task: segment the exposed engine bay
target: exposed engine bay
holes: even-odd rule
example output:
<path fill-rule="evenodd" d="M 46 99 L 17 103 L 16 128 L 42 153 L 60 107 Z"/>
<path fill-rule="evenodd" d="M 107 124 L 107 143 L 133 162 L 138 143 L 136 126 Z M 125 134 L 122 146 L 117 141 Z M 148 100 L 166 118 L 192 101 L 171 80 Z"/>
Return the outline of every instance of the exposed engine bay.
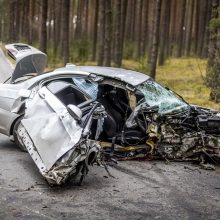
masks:
<path fill-rule="evenodd" d="M 220 154 L 220 133 L 219 129 L 220 125 L 220 117 L 214 112 L 197 107 L 191 107 L 188 112 L 181 114 L 173 116 L 162 115 L 154 115 L 153 121 L 149 125 L 147 131 L 148 139 L 146 143 L 151 146 L 152 153 L 153 157 L 164 158 L 164 159 L 180 161 L 198 161 L 205 168 L 209 169 L 213 169 L 213 166 L 205 164 L 207 162 L 211 162 L 215 164 L 219 164 Z"/>

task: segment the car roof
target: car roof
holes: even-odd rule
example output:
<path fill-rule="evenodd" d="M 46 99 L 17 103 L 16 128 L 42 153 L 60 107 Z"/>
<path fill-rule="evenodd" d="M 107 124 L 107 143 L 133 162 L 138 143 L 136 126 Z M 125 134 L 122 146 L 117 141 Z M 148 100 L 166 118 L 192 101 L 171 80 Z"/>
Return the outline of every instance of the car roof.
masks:
<path fill-rule="evenodd" d="M 13 85 L 13 87 L 17 87 L 19 88 L 23 86 L 23 87 L 27 88 L 34 84 L 35 83 L 46 78 L 62 75 L 69 75 L 73 74 L 80 77 L 81 76 L 87 77 L 91 74 L 95 74 L 100 76 L 113 78 L 134 86 L 136 86 L 144 82 L 150 78 L 149 76 L 142 73 L 130 70 L 124 70 L 126 69 L 108 67 L 92 66 L 75 66 L 71 65 L 71 66 L 64 67 L 56 69 L 52 71 L 38 75 L 18 84 L 10 84 L 8 85 Z"/>
<path fill-rule="evenodd" d="M 139 72 L 131 70 L 125 70 L 127 69 L 109 67 L 95 66 L 75 66 L 71 65 L 73 66 L 63 67 L 65 68 L 60 68 L 54 71 L 69 71 L 70 69 L 76 71 L 81 71 L 96 74 L 100 76 L 113 78 L 127 83 L 133 86 L 136 86 L 144 82 L 150 78 L 149 76 Z"/>

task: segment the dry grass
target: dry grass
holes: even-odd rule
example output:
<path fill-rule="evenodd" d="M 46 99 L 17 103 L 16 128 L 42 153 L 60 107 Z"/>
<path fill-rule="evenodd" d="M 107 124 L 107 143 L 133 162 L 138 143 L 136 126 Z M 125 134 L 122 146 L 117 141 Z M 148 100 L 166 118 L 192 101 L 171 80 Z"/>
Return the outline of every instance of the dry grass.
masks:
<path fill-rule="evenodd" d="M 163 84 L 169 87 L 178 93 L 189 103 L 208 107 L 220 110 L 220 105 L 213 102 L 209 101 L 209 96 L 210 90 L 205 86 L 204 79 L 206 68 L 206 62 L 208 61 L 194 58 L 182 58 L 180 59 L 174 59 L 168 60 L 164 66 L 158 68 L 157 73 L 157 80 Z"/>

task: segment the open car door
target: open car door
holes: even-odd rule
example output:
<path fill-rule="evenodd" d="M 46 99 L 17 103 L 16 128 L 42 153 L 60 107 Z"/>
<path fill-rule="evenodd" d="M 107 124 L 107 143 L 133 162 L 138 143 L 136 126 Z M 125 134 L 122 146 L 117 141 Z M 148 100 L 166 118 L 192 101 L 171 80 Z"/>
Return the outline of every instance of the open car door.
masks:
<path fill-rule="evenodd" d="M 12 74 L 11 75 L 11 82 L 14 82 L 19 78 L 29 74 L 38 74 L 43 73 L 47 63 L 47 55 L 35 48 L 26 44 L 16 43 L 14 44 L 9 44 L 5 46 L 6 49 L 8 54 L 12 59 L 16 61 L 16 65 L 14 70 Z"/>
<path fill-rule="evenodd" d="M 3 83 L 11 77 L 13 70 L 12 66 L 6 57 L 4 53 L 0 47 L 0 83 Z"/>
<path fill-rule="evenodd" d="M 64 92 L 70 88 L 68 87 L 54 94 L 46 86 L 41 88 L 33 98 L 29 98 L 26 104 L 26 109 L 24 117 L 18 127 L 18 136 L 24 145 L 42 174 L 50 184 L 57 185 L 64 183 L 68 179 L 81 171 L 83 166 L 87 166 L 89 156 L 91 155 L 96 156 L 99 150 L 98 145 L 88 139 L 93 118 L 95 117 L 101 120 L 103 116 L 100 104 L 91 99 L 85 100 L 77 106 L 73 104 L 65 105 L 62 101 L 68 94 Z M 63 97 L 57 97 L 60 92 L 65 96 Z"/>

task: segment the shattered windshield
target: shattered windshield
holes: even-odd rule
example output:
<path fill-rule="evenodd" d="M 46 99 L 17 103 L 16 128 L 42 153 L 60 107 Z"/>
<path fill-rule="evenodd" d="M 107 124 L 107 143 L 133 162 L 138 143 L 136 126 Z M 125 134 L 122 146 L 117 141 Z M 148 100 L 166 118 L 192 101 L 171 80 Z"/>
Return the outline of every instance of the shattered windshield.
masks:
<path fill-rule="evenodd" d="M 138 90 L 143 94 L 143 101 L 144 101 L 150 106 L 158 106 L 159 108 L 159 113 L 171 113 L 183 111 L 188 109 L 189 105 L 171 92 L 154 81 L 150 80 L 148 80 L 138 86 Z"/>

